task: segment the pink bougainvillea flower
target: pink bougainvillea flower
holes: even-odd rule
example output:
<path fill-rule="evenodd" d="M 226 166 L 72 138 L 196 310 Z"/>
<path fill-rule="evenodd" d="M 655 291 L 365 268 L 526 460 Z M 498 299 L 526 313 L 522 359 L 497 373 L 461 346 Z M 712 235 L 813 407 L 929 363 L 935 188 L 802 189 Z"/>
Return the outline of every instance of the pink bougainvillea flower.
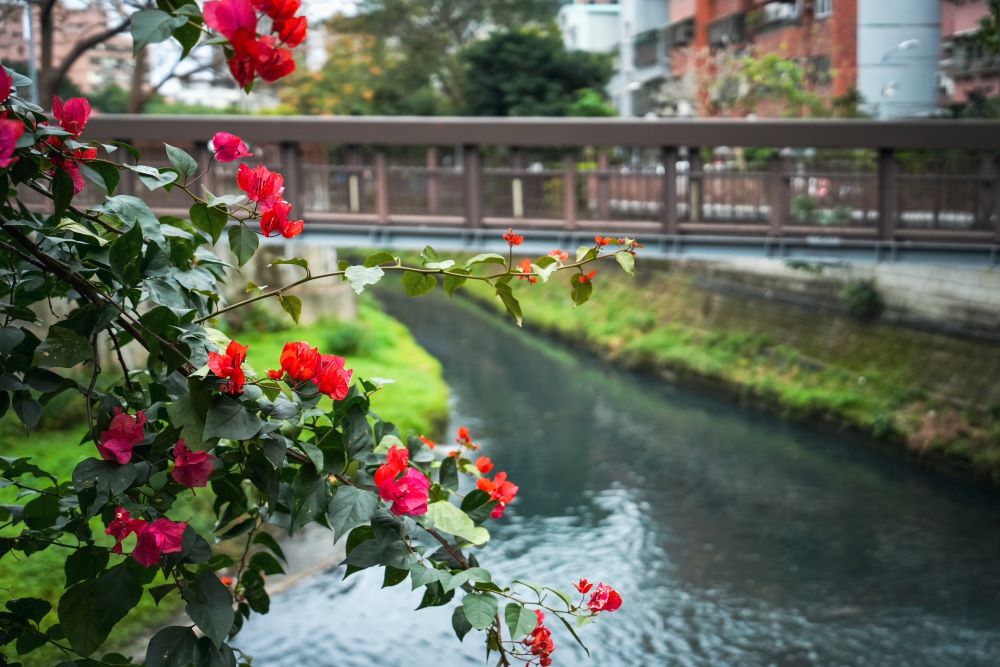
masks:
<path fill-rule="evenodd" d="M 263 235 L 267 237 L 272 236 L 275 231 L 285 238 L 293 238 L 302 232 L 304 227 L 304 220 L 288 220 L 292 206 L 287 202 L 282 201 L 275 203 L 270 207 L 263 210 L 260 221 L 261 231 Z"/>
<path fill-rule="evenodd" d="M 6 102 L 10 95 L 13 89 L 13 83 L 12 79 L 2 67 L 0 67 L 0 103 Z"/>
<path fill-rule="evenodd" d="M 249 0 L 217 0 L 205 3 L 203 13 L 205 24 L 231 41 L 240 30 L 246 30 L 252 34 L 256 34 L 257 22 L 257 15 L 252 4 Z"/>
<path fill-rule="evenodd" d="M 160 518 L 150 523 L 137 533 L 137 539 L 136 546 L 131 555 L 132 558 L 144 566 L 149 567 L 156 565 L 159 561 L 162 554 L 180 552 L 182 548 L 182 537 L 188 525 L 184 522 L 175 522 L 165 518 Z"/>
<path fill-rule="evenodd" d="M 268 35 L 257 39 L 257 54 L 256 69 L 261 78 L 268 82 L 273 82 L 293 72 L 296 66 L 292 52 L 287 48 L 277 46 L 277 40 L 273 37 Z"/>
<path fill-rule="evenodd" d="M 189 488 L 202 487 L 207 486 L 207 481 L 212 472 L 214 464 L 219 459 L 207 451 L 192 451 L 187 448 L 184 440 L 180 439 L 174 447 L 174 455 L 175 465 L 171 473 L 172 478 L 178 483 Z"/>
<path fill-rule="evenodd" d="M 283 175 L 273 172 L 263 165 L 252 168 L 241 162 L 237 171 L 237 184 L 247 195 L 248 199 L 253 202 L 258 202 L 262 208 L 269 208 L 281 201 L 281 196 L 284 190 L 283 183 Z"/>
<path fill-rule="evenodd" d="M 378 487 L 381 499 L 392 502 L 390 511 L 398 516 L 404 515 L 417 516 L 426 514 L 428 507 L 428 502 L 430 483 L 429 479 L 419 471 L 413 468 L 407 468 L 398 480 L 394 477 L 389 477 Z"/>
<path fill-rule="evenodd" d="M 305 342 L 289 342 L 284 345 L 280 358 L 281 369 L 293 379 L 300 382 L 310 380 L 315 376 L 320 360 L 320 354 L 317 348 L 311 347 Z"/>
<path fill-rule="evenodd" d="M 519 489 L 518 486 L 507 480 L 507 474 L 504 472 L 500 472 L 495 475 L 493 481 L 481 476 L 477 481 L 477 487 L 489 494 L 492 500 L 496 500 L 497 504 L 491 513 L 491 517 L 495 519 L 501 518 L 507 505 L 513 501 Z"/>
<path fill-rule="evenodd" d="M 513 229 L 509 228 L 507 232 L 503 234 L 503 239 L 512 247 L 521 245 L 524 240 L 524 236 L 514 233 Z"/>
<path fill-rule="evenodd" d="M 256 9 L 263 12 L 273 20 L 277 21 L 287 19 L 293 17 L 299 10 L 301 6 L 301 0 L 253 0 L 253 4 Z"/>
<path fill-rule="evenodd" d="M 91 106 L 86 98 L 72 98 L 63 103 L 58 96 L 53 99 L 53 116 L 59 121 L 62 128 L 71 134 L 72 138 L 78 138 L 83 132 L 91 114 Z"/>
<path fill-rule="evenodd" d="M 242 393 L 246 378 L 241 367 L 246 358 L 247 346 L 240 344 L 233 339 L 228 345 L 224 354 L 213 352 L 208 352 L 208 366 L 215 375 L 228 381 L 223 385 L 222 390 L 233 395 L 238 395 Z"/>
<path fill-rule="evenodd" d="M 585 578 L 583 578 L 574 584 L 574 586 L 581 594 L 585 594 L 589 592 L 594 585 Z"/>
<path fill-rule="evenodd" d="M 389 480 L 394 479 L 402 473 L 408 466 L 409 454 L 407 449 L 392 445 L 387 454 L 387 462 L 379 467 L 374 476 L 374 481 L 377 487 L 381 487 L 386 484 Z"/>
<path fill-rule="evenodd" d="M 483 474 L 487 474 L 493 469 L 494 465 L 490 458 L 485 456 L 481 456 L 476 459 L 475 465 L 479 472 Z"/>
<path fill-rule="evenodd" d="M 233 48 L 233 54 L 228 61 L 230 71 L 239 85 L 246 90 L 253 84 L 256 74 L 256 64 L 259 51 L 255 31 L 243 28 L 238 30 L 233 36 L 229 38 Z"/>
<path fill-rule="evenodd" d="M 323 354 L 320 359 L 314 380 L 318 386 L 318 390 L 336 401 L 343 400 L 349 392 L 349 387 L 353 374 L 353 370 L 345 369 L 345 361 L 343 357 Z"/>
<path fill-rule="evenodd" d="M 587 605 L 593 614 L 596 614 L 603 611 L 612 612 L 620 608 L 622 604 L 622 599 L 619 593 L 611 587 L 602 582 L 598 584 Z"/>
<path fill-rule="evenodd" d="M 108 429 L 100 433 L 97 448 L 102 458 L 108 461 L 115 461 L 121 465 L 131 461 L 133 448 L 143 440 L 144 436 L 143 428 L 147 421 L 144 411 L 137 411 L 135 418 L 123 412 L 120 408 L 116 407 Z"/>
<path fill-rule="evenodd" d="M 277 35 L 279 40 L 286 46 L 290 48 L 294 48 L 302 44 L 306 39 L 308 25 L 306 17 L 301 16 L 286 19 L 276 20 L 273 28 Z"/>
<path fill-rule="evenodd" d="M 8 167 L 18 160 L 15 154 L 16 146 L 17 142 L 24 132 L 24 125 L 18 120 L 0 119 L 0 167 Z"/>
<path fill-rule="evenodd" d="M 252 155 L 248 149 L 247 145 L 242 139 L 235 135 L 222 131 L 215 133 L 212 139 L 212 148 L 216 159 L 220 162 L 229 162 L 244 158 Z"/>
<path fill-rule="evenodd" d="M 146 528 L 147 522 L 141 519 L 135 519 L 131 518 L 130 513 L 122 507 L 118 506 L 115 511 L 114 519 L 107 525 L 105 534 L 114 536 L 116 543 L 112 548 L 112 552 L 118 554 L 122 554 L 122 543 L 130 534 L 137 533 Z"/>

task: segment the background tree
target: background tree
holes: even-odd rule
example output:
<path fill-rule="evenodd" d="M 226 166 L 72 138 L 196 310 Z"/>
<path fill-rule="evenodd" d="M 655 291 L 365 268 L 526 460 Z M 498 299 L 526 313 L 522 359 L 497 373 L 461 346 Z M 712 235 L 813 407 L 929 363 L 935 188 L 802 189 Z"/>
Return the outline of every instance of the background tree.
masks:
<path fill-rule="evenodd" d="M 462 73 L 457 57 L 461 50 L 490 30 L 503 30 L 553 20 L 558 6 L 557 0 L 361 0 L 355 16 L 342 19 L 337 26 L 338 30 L 372 36 L 380 46 L 390 46 L 407 56 L 399 65 L 397 75 L 412 91 L 433 85 L 456 107 L 460 106 L 459 84 Z"/>
<path fill-rule="evenodd" d="M 469 46 L 460 54 L 463 71 L 461 110 L 470 115 L 489 116 L 566 116 L 587 108 L 588 104 L 580 104 L 581 93 L 591 98 L 606 86 L 612 71 L 609 57 L 578 51 L 567 51 L 558 33 L 554 31 L 522 30 L 496 32 L 485 39 Z"/>

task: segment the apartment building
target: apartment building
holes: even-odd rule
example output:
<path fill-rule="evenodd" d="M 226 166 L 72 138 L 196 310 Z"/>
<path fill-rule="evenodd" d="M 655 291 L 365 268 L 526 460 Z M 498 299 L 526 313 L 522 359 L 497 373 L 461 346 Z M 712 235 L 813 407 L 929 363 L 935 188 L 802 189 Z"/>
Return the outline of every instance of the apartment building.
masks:
<path fill-rule="evenodd" d="M 989 14 L 986 0 L 943 0 L 941 20 L 942 51 L 941 74 L 942 105 L 957 106 L 967 103 L 971 94 L 993 97 L 1000 95 L 1000 55 L 986 53 L 977 37 L 981 20 Z"/>

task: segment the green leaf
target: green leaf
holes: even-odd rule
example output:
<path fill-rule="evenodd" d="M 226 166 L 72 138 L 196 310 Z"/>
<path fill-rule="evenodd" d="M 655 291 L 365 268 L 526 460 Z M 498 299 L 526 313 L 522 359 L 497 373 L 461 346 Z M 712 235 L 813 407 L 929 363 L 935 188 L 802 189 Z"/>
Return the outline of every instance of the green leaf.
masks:
<path fill-rule="evenodd" d="M 109 264 L 116 275 L 130 285 L 138 282 L 141 276 L 139 267 L 143 259 L 142 254 L 143 240 L 142 229 L 137 225 L 133 225 L 129 230 L 114 240 L 109 249 L 108 254 Z"/>
<path fill-rule="evenodd" d="M 234 651 L 230 646 L 223 644 L 217 648 L 213 644 L 211 640 L 206 637 L 200 637 L 195 644 L 192 667 L 236 667 L 237 663 Z"/>
<path fill-rule="evenodd" d="M 228 216 L 224 208 L 218 206 L 210 207 L 203 203 L 196 203 L 190 207 L 189 212 L 192 223 L 199 229 L 209 234 L 213 244 L 217 243 L 221 236 L 222 230 L 226 227 Z"/>
<path fill-rule="evenodd" d="M 452 616 L 452 626 L 455 633 L 459 640 L 462 641 L 469 631 L 473 629 L 466 616 L 463 607 L 459 606 L 454 609 Z"/>
<path fill-rule="evenodd" d="M 357 526 L 369 522 L 378 505 L 376 495 L 369 491 L 350 486 L 338 486 L 335 494 L 328 507 L 328 518 L 334 533 L 335 539 L 339 539 Z"/>
<path fill-rule="evenodd" d="M 345 271 L 345 277 L 350 283 L 353 290 L 360 295 L 368 285 L 373 285 L 379 282 L 384 275 L 384 271 L 380 268 L 376 266 L 372 267 L 358 266 L 349 266 Z"/>
<path fill-rule="evenodd" d="M 188 600 L 186 607 L 186 613 L 202 632 L 217 647 L 223 642 L 232 627 L 234 620 L 233 601 L 230 591 L 216 576 L 213 572 L 207 571 L 201 574 L 187 592 Z"/>
<path fill-rule="evenodd" d="M 559 614 L 554 614 L 563 624 L 569 631 L 575 640 L 584 650 L 588 657 L 590 656 L 590 651 L 582 641 L 575 630 L 569 622 Z"/>
<path fill-rule="evenodd" d="M 448 269 L 455 265 L 455 261 L 450 259 L 446 260 L 440 260 L 435 251 L 432 247 L 428 245 L 423 250 L 420 256 L 423 264 L 426 268 L 444 270 Z"/>
<path fill-rule="evenodd" d="M 198 638 L 191 628 L 180 626 L 168 626 L 158 631 L 150 640 L 147 648 L 145 660 L 145 667 L 188 667 L 193 660 L 194 648 Z"/>
<path fill-rule="evenodd" d="M 547 283 L 554 272 L 558 270 L 559 266 L 554 260 L 552 262 L 548 262 L 545 266 L 534 264 L 532 266 L 534 272 L 536 273 L 543 283 Z M 538 261 L 546 259 L 545 257 Z M 548 259 L 552 259 L 550 256 Z"/>
<path fill-rule="evenodd" d="M 286 560 L 284 553 L 277 541 L 273 536 L 266 532 L 258 532 L 254 538 L 253 542 L 267 548 L 282 561 Z"/>
<path fill-rule="evenodd" d="M 515 640 L 532 632 L 537 625 L 537 617 L 535 613 L 522 605 L 517 603 L 511 603 L 506 606 L 504 613 L 504 618 L 509 630 L 509 635 L 511 639 Z"/>
<path fill-rule="evenodd" d="M 117 167 L 107 162 L 92 161 L 87 163 L 81 162 L 78 163 L 85 176 L 105 190 L 107 194 L 112 195 L 119 184 L 120 178 L 120 173 Z"/>
<path fill-rule="evenodd" d="M 439 471 L 439 483 L 453 491 L 457 491 L 458 487 L 458 475 L 457 462 L 454 457 L 448 456 L 442 461 Z"/>
<path fill-rule="evenodd" d="M 27 391 L 17 391 L 12 394 L 11 403 L 15 413 L 29 432 L 36 427 L 40 420 L 42 415 L 42 405 Z"/>
<path fill-rule="evenodd" d="M 283 574 L 285 571 L 283 567 L 274 556 L 267 552 L 263 551 L 259 551 L 252 556 L 250 560 L 250 567 L 255 568 L 267 575 L 274 575 Z"/>
<path fill-rule="evenodd" d="M 86 580 L 75 584 L 65 591 L 58 604 L 58 617 L 62 630 L 73 649 L 88 656 L 103 643 L 112 629 L 138 602 L 142 593 L 142 586 L 134 570 L 137 566 L 128 560 L 101 574 L 100 578 Z"/>
<path fill-rule="evenodd" d="M 241 401 L 227 396 L 215 396 L 207 414 L 203 440 L 219 437 L 235 440 L 247 440 L 259 433 L 262 423 L 258 417 L 245 408 Z"/>
<path fill-rule="evenodd" d="M 255 253 L 259 244 L 259 240 L 256 233 L 240 225 L 237 225 L 229 228 L 228 235 L 230 248 L 237 260 L 239 267 L 244 266 Z"/>
<path fill-rule="evenodd" d="M 48 601 L 37 598 L 21 598 L 8 601 L 6 604 L 7 609 L 15 615 L 32 620 L 39 623 L 51 609 L 51 605 Z"/>
<path fill-rule="evenodd" d="M 134 166 L 127 164 L 123 166 L 138 175 L 140 181 L 151 191 L 157 190 L 175 182 L 179 177 L 177 173 L 173 171 L 159 169 L 151 166 L 139 165 Z"/>
<path fill-rule="evenodd" d="M 141 227 L 145 238 L 148 242 L 161 246 L 165 244 L 165 239 L 161 230 L 159 221 L 151 209 L 142 199 L 129 195 L 119 195 L 107 198 L 104 204 L 94 209 L 108 213 L 119 218 L 130 225 L 137 224 Z"/>
<path fill-rule="evenodd" d="M 74 187 L 72 179 L 69 173 L 61 168 L 59 168 L 54 171 L 52 182 L 52 188 L 55 216 L 60 217 L 68 208 L 74 195 Z"/>
<path fill-rule="evenodd" d="M 467 583 L 474 584 L 491 582 L 492 580 L 490 573 L 482 567 L 474 567 L 462 571 L 455 575 L 446 583 L 442 582 L 443 590 L 457 589 Z"/>
<path fill-rule="evenodd" d="M 474 545 L 481 546 L 489 540 L 489 534 L 486 529 L 475 525 L 471 518 L 460 509 L 446 500 L 429 503 L 426 517 L 431 521 L 434 527 L 442 531 L 463 539 Z"/>
<path fill-rule="evenodd" d="M 348 411 L 343 424 L 344 443 L 350 458 L 356 458 L 372 449 L 374 445 L 372 431 L 364 411 L 359 407 L 353 407 Z"/>
<path fill-rule="evenodd" d="M 406 579 L 409 574 L 409 571 L 405 569 L 401 569 L 389 566 L 386 566 L 383 581 L 382 588 L 391 587 L 397 585 Z"/>
<path fill-rule="evenodd" d="M 512 289 L 509 284 L 503 283 L 497 283 L 495 286 L 496 293 L 505 307 L 507 311 L 513 318 L 518 326 L 522 326 L 523 322 L 522 312 L 518 300 L 514 297 Z"/>
<path fill-rule="evenodd" d="M 469 593 L 463 598 L 462 607 L 465 615 L 472 627 L 481 630 L 488 628 L 494 622 L 498 609 L 498 602 L 495 596 L 487 593 Z"/>
<path fill-rule="evenodd" d="M 408 296 L 418 296 L 433 290 L 438 283 L 433 275 L 411 271 L 405 271 L 402 279 L 404 290 Z"/>
<path fill-rule="evenodd" d="M 95 579 L 106 566 L 109 558 L 108 549 L 94 546 L 87 546 L 72 552 L 66 559 L 64 566 L 67 587 L 86 579 Z"/>
<path fill-rule="evenodd" d="M 45 340 L 37 349 L 35 353 L 35 364 L 46 367 L 71 367 L 93 358 L 93 349 L 89 340 L 67 328 L 57 325 L 51 327 Z"/>
<path fill-rule="evenodd" d="M 283 295 L 279 295 L 279 302 L 283 310 L 290 315 L 294 322 L 298 325 L 302 309 L 301 299 L 292 295 Z"/>
<path fill-rule="evenodd" d="M 58 496 L 47 494 L 41 494 L 24 505 L 23 520 L 29 529 L 39 530 L 51 527 L 56 521 L 60 513 L 59 500 Z"/>
<path fill-rule="evenodd" d="M 153 9 L 148 9 L 137 12 L 132 15 L 131 26 L 131 31 L 134 43 L 133 48 L 134 54 L 138 54 L 144 47 L 150 44 L 163 42 L 170 38 L 173 32 L 187 23 L 187 17 L 181 16 L 174 16 L 164 11 Z"/>
<path fill-rule="evenodd" d="M 271 262 L 271 266 L 282 265 L 292 265 L 297 266 L 305 270 L 307 277 L 312 275 L 311 273 L 308 261 L 303 258 L 296 257 L 292 258 L 282 258 L 276 259 Z"/>
<path fill-rule="evenodd" d="M 457 275 L 453 274 L 446 275 L 444 279 L 444 288 L 449 297 L 453 296 L 454 292 L 466 282 L 467 278 L 462 275 Z M 457 269 L 456 272 L 465 272 L 465 269 Z"/>
<path fill-rule="evenodd" d="M 198 165 L 195 159 L 184 150 L 169 144 L 164 144 L 168 158 L 171 164 L 185 179 L 189 179 L 195 176 L 198 172 Z"/>
<path fill-rule="evenodd" d="M 580 245 L 576 252 L 576 261 L 578 262 L 595 258 L 598 253 L 597 249 L 591 246 L 586 246 Z"/>
<path fill-rule="evenodd" d="M 635 257 L 631 252 L 625 251 L 619 251 L 615 253 L 615 257 L 618 263 L 627 274 L 634 277 L 635 263 Z"/>
<path fill-rule="evenodd" d="M 490 263 L 504 265 L 506 264 L 506 258 L 496 253 L 484 253 L 475 256 L 466 261 L 465 267 L 470 268 L 478 264 L 486 263 Z"/>
<path fill-rule="evenodd" d="M 181 435 L 190 446 L 196 449 L 205 449 L 208 445 L 204 438 L 205 421 L 194 407 L 191 400 L 191 394 L 186 394 L 167 407 L 167 412 L 174 427 L 181 427 Z"/>
<path fill-rule="evenodd" d="M 572 299 L 576 305 L 581 305 L 589 300 L 593 290 L 593 286 L 590 281 L 584 282 L 580 282 L 580 274 L 574 274 L 571 278 L 571 295 Z"/>
<path fill-rule="evenodd" d="M 369 268 L 375 267 L 381 264 L 388 263 L 396 264 L 396 258 L 390 253 L 383 251 L 378 251 L 368 256 L 365 260 L 363 264 L 364 267 Z"/>

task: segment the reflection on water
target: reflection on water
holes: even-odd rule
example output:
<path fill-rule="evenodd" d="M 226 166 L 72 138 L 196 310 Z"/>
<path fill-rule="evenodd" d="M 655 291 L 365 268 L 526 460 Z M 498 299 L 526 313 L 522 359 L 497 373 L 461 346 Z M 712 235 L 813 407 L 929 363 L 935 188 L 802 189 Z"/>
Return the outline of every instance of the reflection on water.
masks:
<path fill-rule="evenodd" d="M 488 455 L 522 487 L 519 498 L 492 532 L 496 538 L 483 557 L 500 580 L 516 576 L 563 586 L 580 577 L 615 583 L 626 601 L 622 610 L 585 629 L 595 665 L 874 665 L 1000 665 L 1000 499 L 904 463 L 899 458 L 842 435 L 827 435 L 607 367 L 594 359 L 557 348 L 465 305 L 386 296 L 390 311 L 410 325 L 419 341 L 441 360 L 455 395 L 454 422 L 468 424 Z M 450 608 L 413 611 L 421 597 L 406 584 L 380 592 L 381 574 L 364 572 L 343 582 L 339 568 L 302 584 L 274 600 L 270 614 L 251 621 L 236 642 L 262 665 L 483 665 L 484 648 L 473 633 L 460 645 L 450 630 Z M 586 655 L 555 625 L 557 665 L 586 664 Z"/>

